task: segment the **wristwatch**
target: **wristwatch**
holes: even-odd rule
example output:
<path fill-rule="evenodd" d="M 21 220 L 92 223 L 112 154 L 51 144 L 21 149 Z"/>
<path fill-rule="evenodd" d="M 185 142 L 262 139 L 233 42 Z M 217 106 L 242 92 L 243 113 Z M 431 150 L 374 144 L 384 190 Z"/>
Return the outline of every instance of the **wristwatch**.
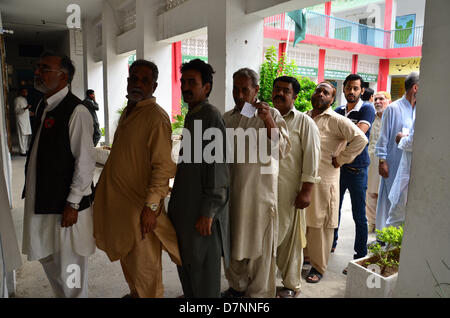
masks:
<path fill-rule="evenodd" d="M 387 161 L 384 159 L 379 159 L 379 163 L 383 163 Z"/>
<path fill-rule="evenodd" d="M 78 210 L 80 206 L 78 203 L 74 203 L 67 201 L 67 205 L 71 207 L 76 210 Z"/>
<path fill-rule="evenodd" d="M 150 208 L 151 211 L 156 212 L 159 206 L 159 204 L 153 203 L 147 203 L 146 201 L 145 205 Z"/>

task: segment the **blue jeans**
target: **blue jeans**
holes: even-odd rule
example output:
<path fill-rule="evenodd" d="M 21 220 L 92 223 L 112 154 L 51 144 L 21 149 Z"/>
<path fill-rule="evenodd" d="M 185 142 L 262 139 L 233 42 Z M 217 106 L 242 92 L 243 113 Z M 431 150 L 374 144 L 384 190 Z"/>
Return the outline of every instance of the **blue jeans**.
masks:
<path fill-rule="evenodd" d="M 367 167 L 353 170 L 346 166 L 341 168 L 340 177 L 340 193 L 339 216 L 339 223 L 340 225 L 341 212 L 342 204 L 345 192 L 348 188 L 351 199 L 353 219 L 355 223 L 355 228 L 356 232 L 354 246 L 355 253 L 353 257 L 356 259 L 363 257 L 367 255 L 367 249 L 368 231 L 365 207 L 365 200 L 367 187 L 368 169 Z M 334 234 L 333 249 L 337 245 L 339 225 L 335 230 Z"/>

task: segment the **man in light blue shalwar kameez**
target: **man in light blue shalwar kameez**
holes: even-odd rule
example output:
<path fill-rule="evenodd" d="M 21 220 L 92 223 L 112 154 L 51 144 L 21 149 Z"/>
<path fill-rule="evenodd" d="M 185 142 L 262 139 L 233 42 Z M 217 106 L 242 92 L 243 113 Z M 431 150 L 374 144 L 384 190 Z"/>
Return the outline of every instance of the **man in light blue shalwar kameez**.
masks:
<path fill-rule="evenodd" d="M 403 135 L 397 136 L 401 138 L 398 144 L 398 148 L 402 150 L 402 155 L 393 185 L 389 194 L 389 198 L 391 206 L 386 223 L 386 226 L 393 226 L 397 227 L 405 223 L 408 188 L 410 177 L 410 173 L 414 132 L 413 128 L 409 135 Z"/>
<path fill-rule="evenodd" d="M 392 103 L 383 113 L 381 130 L 379 138 L 375 148 L 375 153 L 379 160 L 379 172 L 382 177 L 380 184 L 376 216 L 376 229 L 380 230 L 386 227 L 386 223 L 391 206 L 389 198 L 389 194 L 396 176 L 403 150 L 399 149 L 395 139 L 399 132 L 409 133 L 413 126 L 415 111 L 416 93 L 417 95 L 419 78 L 418 74 L 413 72 L 409 74 L 405 81 L 405 95 L 400 99 Z"/>

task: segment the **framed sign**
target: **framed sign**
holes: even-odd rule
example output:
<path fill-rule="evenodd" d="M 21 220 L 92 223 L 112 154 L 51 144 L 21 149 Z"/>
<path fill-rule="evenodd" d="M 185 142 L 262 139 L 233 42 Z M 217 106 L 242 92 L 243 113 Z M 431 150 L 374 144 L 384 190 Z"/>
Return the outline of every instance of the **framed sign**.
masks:
<path fill-rule="evenodd" d="M 414 44 L 415 22 L 416 18 L 416 14 L 409 14 L 411 15 L 397 16 L 395 24 L 394 45 L 395 48 L 407 47 L 411 47 L 415 46 Z"/>

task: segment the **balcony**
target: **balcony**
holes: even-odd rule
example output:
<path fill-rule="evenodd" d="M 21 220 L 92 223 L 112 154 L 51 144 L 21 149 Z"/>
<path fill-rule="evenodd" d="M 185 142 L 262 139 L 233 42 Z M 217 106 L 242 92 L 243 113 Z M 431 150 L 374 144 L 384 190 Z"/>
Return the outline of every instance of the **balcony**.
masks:
<path fill-rule="evenodd" d="M 400 29 L 388 31 L 371 27 L 340 18 L 333 17 L 310 11 L 306 11 L 306 17 L 307 21 L 306 34 L 313 36 L 345 41 L 381 49 L 409 48 L 422 46 L 423 26 L 412 28 Z M 265 30 L 278 31 L 295 31 L 295 26 L 294 21 L 284 14 L 268 17 L 264 19 Z M 293 35 L 289 37 L 293 41 Z"/>

